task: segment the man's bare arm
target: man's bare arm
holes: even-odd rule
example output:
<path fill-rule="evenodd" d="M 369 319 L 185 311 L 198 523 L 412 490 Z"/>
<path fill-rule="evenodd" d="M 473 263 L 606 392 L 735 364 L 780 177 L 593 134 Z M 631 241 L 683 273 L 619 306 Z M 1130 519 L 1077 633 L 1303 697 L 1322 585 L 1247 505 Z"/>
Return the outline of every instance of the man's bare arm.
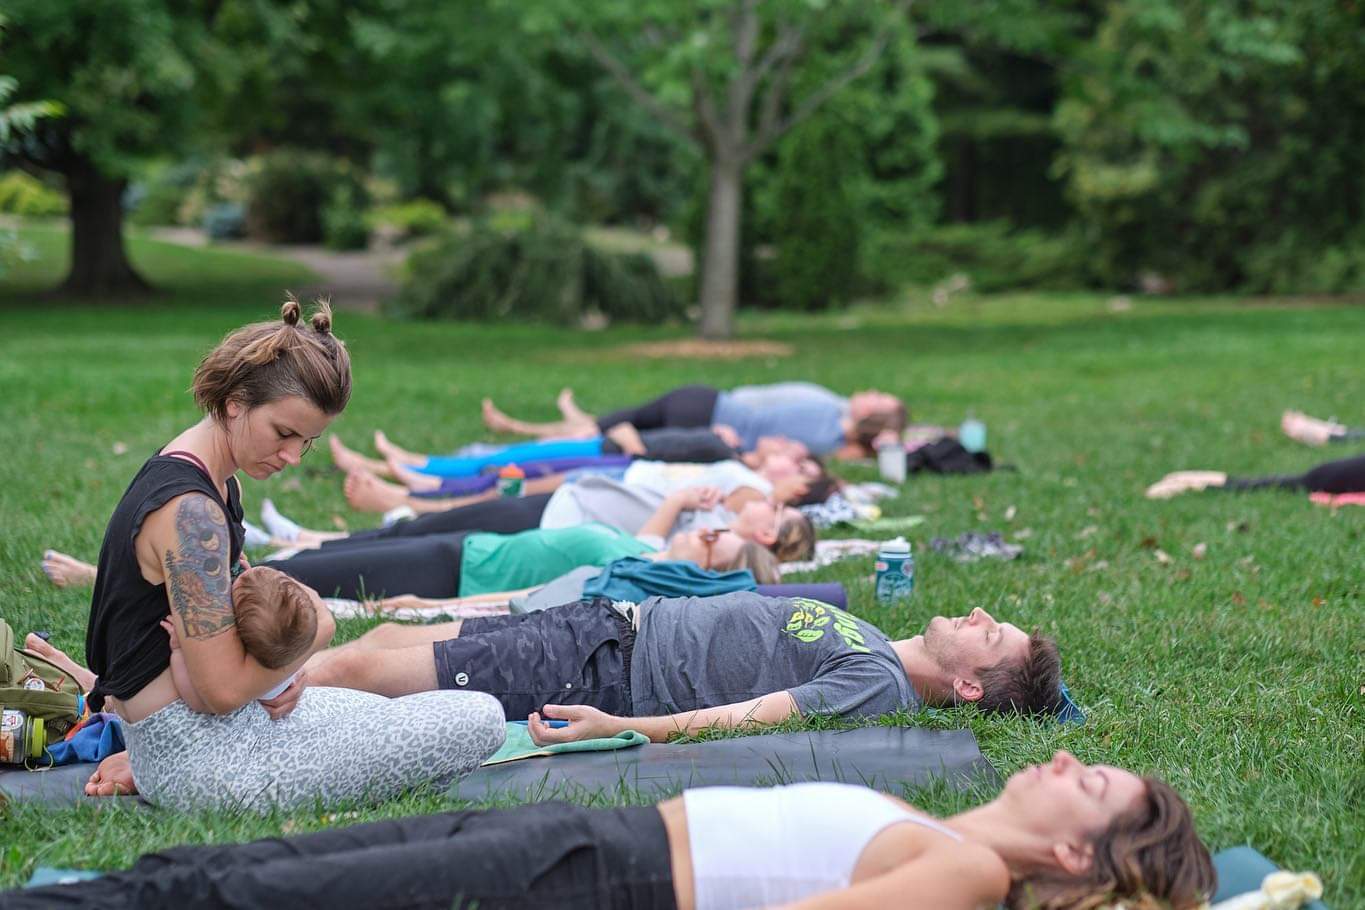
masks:
<path fill-rule="evenodd" d="M 533 741 L 542 745 L 615 736 L 627 730 L 638 731 L 654 742 L 664 742 L 674 735 L 699 732 L 712 727 L 728 728 L 777 723 L 799 713 L 795 700 L 788 691 L 780 691 L 739 703 L 656 717 L 620 717 L 583 705 L 548 705 L 528 719 Z M 565 720 L 568 726 L 550 727 L 545 720 Z"/>

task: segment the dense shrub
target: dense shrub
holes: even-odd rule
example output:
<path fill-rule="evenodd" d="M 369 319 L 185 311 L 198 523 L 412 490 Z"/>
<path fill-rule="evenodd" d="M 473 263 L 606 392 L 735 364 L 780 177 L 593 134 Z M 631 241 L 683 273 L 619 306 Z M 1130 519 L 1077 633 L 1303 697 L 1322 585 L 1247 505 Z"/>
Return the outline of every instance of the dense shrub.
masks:
<path fill-rule="evenodd" d="M 155 169 L 136 182 L 130 185 L 125 196 L 125 206 L 129 211 L 129 222 L 141 226 L 183 225 L 182 214 L 187 199 L 198 183 L 201 175 L 207 168 L 200 161 L 186 161 Z"/>
<path fill-rule="evenodd" d="M 248 193 L 249 164 L 241 159 L 218 158 L 205 163 L 198 171 L 179 208 L 176 223 L 184 225 L 200 225 L 213 237 L 244 236 L 244 216 Z M 231 220 L 227 215 L 234 212 L 239 223 L 229 231 L 222 233 Z"/>
<path fill-rule="evenodd" d="M 329 248 L 337 250 L 352 250 L 363 249 L 368 246 L 370 229 L 365 212 L 358 203 L 354 192 L 345 187 L 338 187 L 323 211 L 324 240 Z"/>
<path fill-rule="evenodd" d="M 831 120 L 821 120 L 805 125 L 781 147 L 776 203 L 783 215 L 775 241 L 776 254 L 773 271 L 779 305 L 786 309 L 813 310 L 831 308 L 847 302 L 853 295 L 858 278 L 862 212 L 855 206 L 848 182 L 848 164 L 860 151 L 849 132 Z"/>
<path fill-rule="evenodd" d="M 203 215 L 200 221 L 202 228 L 210 239 L 215 240 L 236 239 L 246 237 L 245 209 L 240 203 L 230 202 L 220 202 L 210 207 Z"/>
<path fill-rule="evenodd" d="M 682 303 L 661 277 L 652 259 L 643 254 L 615 254 L 592 248 L 578 229 L 553 219 L 539 219 L 527 228 L 505 230 L 479 220 L 466 231 L 450 234 L 432 248 L 415 253 L 408 262 L 408 277 L 394 304 L 398 311 L 421 317 L 478 320 L 516 319 L 577 325 L 585 316 L 603 316 L 612 321 L 655 322 L 682 316 Z"/>
<path fill-rule="evenodd" d="M 67 196 L 25 172 L 15 170 L 0 176 L 0 213 L 31 217 L 61 216 L 68 212 Z"/>
<path fill-rule="evenodd" d="M 448 218 L 445 209 L 439 203 L 425 199 L 416 199 L 379 207 L 370 211 L 369 222 L 374 229 L 389 228 L 401 239 L 405 239 L 432 235 L 437 233 L 447 224 Z"/>
<path fill-rule="evenodd" d="M 287 243 L 316 243 L 325 239 L 324 211 L 339 192 L 348 192 L 359 207 L 363 203 L 364 191 L 357 176 L 345 163 L 324 154 L 290 149 L 278 149 L 262 156 L 253 163 L 248 179 L 247 228 L 251 236 L 270 242 Z"/>
<path fill-rule="evenodd" d="M 1011 230 L 1006 221 L 974 224 L 957 224 L 901 233 L 883 232 L 868 239 L 870 249 L 866 261 L 875 265 L 876 274 L 870 277 L 889 288 L 909 284 L 930 286 L 959 273 L 967 276 L 976 290 L 991 291 L 1024 288 L 1071 288 L 1084 286 L 1089 267 L 1083 256 L 1084 245 L 1068 233 L 1055 235 L 1036 230 Z"/>

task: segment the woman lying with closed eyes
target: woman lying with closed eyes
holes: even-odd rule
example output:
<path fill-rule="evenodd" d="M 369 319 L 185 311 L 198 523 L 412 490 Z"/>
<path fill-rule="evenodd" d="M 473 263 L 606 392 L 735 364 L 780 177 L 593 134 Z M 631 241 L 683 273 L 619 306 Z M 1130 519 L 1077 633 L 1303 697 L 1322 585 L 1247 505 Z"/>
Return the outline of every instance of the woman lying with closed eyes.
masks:
<path fill-rule="evenodd" d="M 403 905 L 408 908 L 655 908 L 663 910 L 781 907 L 791 910 L 854 910 L 895 907 L 947 910 L 993 910 L 1000 902 L 1012 909 L 1090 910 L 1120 898 L 1132 907 L 1194 908 L 1211 895 L 1217 882 L 1209 853 L 1196 834 L 1189 808 L 1167 784 L 1114 767 L 1084 764 L 1062 751 L 1051 762 L 1014 773 L 996 800 L 940 821 L 903 801 L 863 787 L 836 783 L 810 783 L 765 789 L 718 787 L 691 790 L 655 806 L 591 809 L 559 803 L 413 817 L 246 845 L 183 848 L 145 857 L 128 872 L 77 884 L 10 892 L 7 907 L 104 906 L 178 907 L 191 900 L 243 907 L 273 907 L 282 893 L 308 894 L 311 903 L 339 908 Z"/>

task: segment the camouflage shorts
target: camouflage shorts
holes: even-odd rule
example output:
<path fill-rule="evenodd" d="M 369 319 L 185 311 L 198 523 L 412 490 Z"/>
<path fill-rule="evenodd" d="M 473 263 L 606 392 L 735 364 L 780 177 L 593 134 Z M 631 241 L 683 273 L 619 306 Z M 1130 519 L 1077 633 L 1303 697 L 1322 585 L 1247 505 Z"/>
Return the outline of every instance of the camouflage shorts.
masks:
<path fill-rule="evenodd" d="M 617 716 L 631 715 L 629 676 L 634 634 L 629 621 L 604 598 L 581 601 L 533 613 L 466 619 L 459 638 L 433 643 L 438 686 L 443 689 L 483 691 L 493 695 L 501 702 L 509 720 L 522 719 L 546 704 L 586 704 Z"/>

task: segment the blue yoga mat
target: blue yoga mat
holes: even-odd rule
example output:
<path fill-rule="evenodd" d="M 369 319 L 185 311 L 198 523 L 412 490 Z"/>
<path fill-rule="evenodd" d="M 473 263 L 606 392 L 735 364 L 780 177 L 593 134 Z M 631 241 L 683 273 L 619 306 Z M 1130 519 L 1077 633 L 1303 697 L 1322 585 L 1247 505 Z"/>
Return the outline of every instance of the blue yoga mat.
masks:
<path fill-rule="evenodd" d="M 1265 877 L 1281 868 L 1249 845 L 1219 851 L 1213 858 L 1218 875 L 1218 887 L 1213 904 L 1258 889 Z M 1327 905 L 1321 901 L 1314 901 L 1306 905 L 1307 910 L 1328 910 Z"/>

